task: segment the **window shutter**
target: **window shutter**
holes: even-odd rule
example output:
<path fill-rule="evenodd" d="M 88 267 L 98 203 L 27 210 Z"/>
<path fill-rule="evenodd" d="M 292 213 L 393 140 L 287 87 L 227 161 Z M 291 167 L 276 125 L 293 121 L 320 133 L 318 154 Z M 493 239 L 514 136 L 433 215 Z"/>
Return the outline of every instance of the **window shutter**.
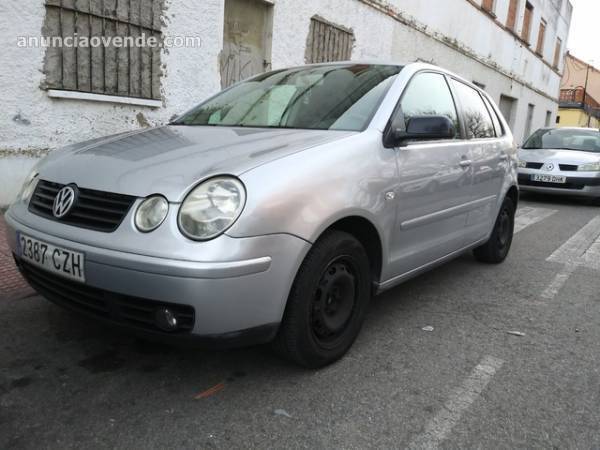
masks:
<path fill-rule="evenodd" d="M 162 42 L 161 23 L 161 15 L 164 8 L 164 0 L 45 0 L 46 15 L 43 30 L 44 38 L 62 40 L 63 45 L 52 45 L 47 48 L 44 65 L 45 79 L 44 87 L 48 89 L 68 90 L 109 95 L 114 95 L 148 99 L 160 99 L 161 51 L 159 47 L 118 46 L 113 44 L 105 45 L 107 38 L 134 38 L 144 35 L 146 40 L 153 37 L 158 43 Z M 106 39 L 97 46 L 81 46 L 77 47 L 64 45 L 65 39 L 74 37 L 99 40 Z"/>

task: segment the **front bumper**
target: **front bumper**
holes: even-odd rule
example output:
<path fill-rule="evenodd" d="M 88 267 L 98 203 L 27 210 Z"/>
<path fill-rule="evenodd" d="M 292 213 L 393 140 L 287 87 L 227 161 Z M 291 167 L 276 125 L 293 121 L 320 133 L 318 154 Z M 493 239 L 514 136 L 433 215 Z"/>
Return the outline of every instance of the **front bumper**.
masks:
<path fill-rule="evenodd" d="M 521 191 L 530 192 L 534 192 L 582 197 L 600 197 L 600 173 L 598 176 L 580 175 L 576 175 L 576 172 L 544 172 L 539 170 L 527 169 L 520 169 L 518 176 L 519 187 Z M 537 182 L 531 180 L 532 174 L 559 175 L 566 176 L 566 184 L 560 184 Z"/>
<path fill-rule="evenodd" d="M 110 315 L 99 319 L 151 336 L 179 339 L 193 339 L 226 346 L 250 345 L 270 340 L 274 335 L 282 318 L 290 288 L 298 268 L 310 247 L 309 243 L 297 237 L 284 234 L 242 238 L 234 238 L 223 235 L 207 243 L 194 243 L 196 251 L 186 259 L 160 257 L 144 255 L 145 248 L 136 253 L 81 243 L 82 239 L 70 239 L 45 232 L 46 220 L 35 216 L 19 217 L 18 213 L 10 209 L 6 215 L 8 241 L 18 265 L 24 263 L 17 256 L 16 231 L 21 232 L 39 240 L 85 254 L 86 288 L 102 291 L 102 295 L 110 302 Z M 120 320 L 119 312 L 115 310 L 116 299 L 142 300 L 151 305 L 171 304 L 192 307 L 194 312 L 193 328 L 187 333 L 169 333 L 148 329 Z M 203 261 L 202 254 L 225 254 L 222 260 Z M 108 244 L 112 234 L 104 234 Z M 73 234 L 83 233 L 78 228 Z M 40 224 L 32 226 L 32 221 Z"/>

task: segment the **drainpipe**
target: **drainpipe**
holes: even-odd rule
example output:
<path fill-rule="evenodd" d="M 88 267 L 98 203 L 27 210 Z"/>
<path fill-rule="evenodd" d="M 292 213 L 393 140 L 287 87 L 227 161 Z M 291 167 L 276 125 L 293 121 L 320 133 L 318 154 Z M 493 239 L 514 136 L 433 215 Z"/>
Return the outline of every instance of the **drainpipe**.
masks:
<path fill-rule="evenodd" d="M 590 64 L 587 64 L 586 75 L 583 98 L 583 109 L 585 114 L 586 112 L 587 116 L 587 127 L 589 128 L 591 124 L 591 114 L 587 114 L 586 107 L 587 91 L 589 78 Z"/>

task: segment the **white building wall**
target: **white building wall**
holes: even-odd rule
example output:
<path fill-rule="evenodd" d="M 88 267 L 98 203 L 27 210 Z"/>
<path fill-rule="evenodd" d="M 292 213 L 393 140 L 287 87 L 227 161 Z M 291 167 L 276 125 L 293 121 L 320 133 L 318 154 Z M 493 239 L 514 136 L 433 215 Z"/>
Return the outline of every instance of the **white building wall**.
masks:
<path fill-rule="evenodd" d="M 145 126 L 162 124 L 220 89 L 219 54 L 222 48 L 224 0 L 167 0 L 163 33 L 167 36 L 201 36 L 201 48 L 172 48 L 162 54 L 164 73 L 161 88 L 163 107 L 154 108 L 77 100 L 51 99 L 42 88 L 44 48 L 19 48 L 16 44 L 18 36 L 40 36 L 45 13 L 44 0 L 3 0 L 0 4 L 0 44 L 3 50 L 0 54 L 0 94 L 4 105 L 0 112 L 0 208 L 10 202 L 30 168 L 41 154 L 69 143 Z M 554 120 L 561 76 L 545 64 L 510 33 L 499 26 L 473 4 L 482 0 L 446 0 L 433 3 L 420 0 L 392 0 L 388 3 L 376 0 L 273 0 L 272 68 L 303 64 L 310 19 L 315 14 L 352 30 L 356 39 L 352 59 L 411 61 L 421 59 L 447 67 L 470 80 L 482 83 L 497 102 L 502 94 L 518 99 L 517 114 L 513 121 L 516 141 L 523 139 L 528 104 L 536 105 L 532 129 L 545 125 L 546 111 L 551 111 Z M 551 65 L 557 34 L 566 43 L 570 17 L 570 5 L 567 0 L 562 1 L 562 18 L 553 9 L 561 0 L 531 0 L 535 7 L 531 40 L 534 51 L 541 16 L 548 21 L 544 58 Z M 505 24 L 509 0 L 496 0 L 495 10 L 499 24 Z M 518 21 L 518 33 L 522 23 L 522 14 Z"/>

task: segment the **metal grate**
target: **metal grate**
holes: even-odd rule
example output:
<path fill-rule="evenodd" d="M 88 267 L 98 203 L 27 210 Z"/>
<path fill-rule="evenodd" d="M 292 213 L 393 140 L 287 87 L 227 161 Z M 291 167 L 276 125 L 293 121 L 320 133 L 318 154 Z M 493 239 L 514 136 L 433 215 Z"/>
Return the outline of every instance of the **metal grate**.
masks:
<path fill-rule="evenodd" d="M 332 24 L 325 20 L 315 16 L 311 20 L 308 38 L 306 54 L 306 63 L 318 63 L 340 61 L 347 61 L 351 59 L 352 48 L 354 43 L 354 35 L 352 31 L 337 25 Z"/>
<path fill-rule="evenodd" d="M 37 215 L 74 226 L 105 232 L 112 232 L 116 230 L 127 214 L 137 197 L 87 189 L 77 188 L 78 194 L 72 210 L 64 217 L 60 219 L 55 218 L 53 214 L 53 204 L 57 193 L 64 185 L 43 180 L 39 180 L 29 204 L 29 211 Z"/>
<path fill-rule="evenodd" d="M 179 326 L 176 332 L 187 333 L 192 330 L 195 322 L 195 310 L 192 306 L 161 302 L 117 294 L 63 278 L 21 261 L 19 265 L 22 273 L 31 286 L 44 297 L 62 307 L 99 318 L 139 328 L 157 332 L 165 332 L 156 325 L 155 318 L 156 310 L 160 308 L 169 308 L 177 317 Z"/>
<path fill-rule="evenodd" d="M 559 164 L 559 167 L 561 171 L 576 171 L 578 170 L 578 166 L 577 165 L 563 164 Z"/>
<path fill-rule="evenodd" d="M 150 99 L 160 99 L 160 80 L 161 74 L 160 47 L 119 47 L 115 45 L 94 47 L 87 46 L 75 48 L 51 44 L 47 47 L 44 70 L 46 76 L 44 88 L 65 90 Z M 162 43 L 161 18 L 165 0 L 45 0 L 46 16 L 43 31 L 46 39 L 74 37 L 83 38 L 137 38 L 144 34 L 147 39 L 151 37 Z"/>
<path fill-rule="evenodd" d="M 543 163 L 535 162 L 527 162 L 526 164 L 526 168 L 535 169 L 541 169 L 541 168 L 543 165 Z"/>

